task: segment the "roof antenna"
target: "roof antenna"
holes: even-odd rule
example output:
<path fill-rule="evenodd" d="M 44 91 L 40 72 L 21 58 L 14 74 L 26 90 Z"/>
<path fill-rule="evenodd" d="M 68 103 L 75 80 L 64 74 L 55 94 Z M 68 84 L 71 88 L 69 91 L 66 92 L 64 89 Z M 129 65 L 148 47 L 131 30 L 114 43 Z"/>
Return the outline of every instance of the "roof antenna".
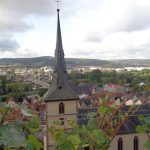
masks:
<path fill-rule="evenodd" d="M 61 1 L 62 0 L 57 0 L 55 1 L 57 4 L 57 10 L 59 10 L 59 4 Z"/>

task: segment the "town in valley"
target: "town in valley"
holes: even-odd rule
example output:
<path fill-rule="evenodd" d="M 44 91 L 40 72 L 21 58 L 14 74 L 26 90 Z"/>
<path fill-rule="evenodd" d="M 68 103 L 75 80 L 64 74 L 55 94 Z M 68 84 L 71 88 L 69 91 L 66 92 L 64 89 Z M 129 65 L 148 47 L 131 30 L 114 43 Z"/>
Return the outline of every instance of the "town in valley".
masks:
<path fill-rule="evenodd" d="M 148 20 L 150 20 L 149 16 L 150 4 L 145 0 L 142 3 L 138 0 L 133 3 L 123 0 L 123 4 L 116 0 L 117 6 L 109 0 L 100 3 L 98 0 L 91 2 L 88 0 L 86 4 L 81 2 L 73 2 L 75 9 L 68 3 L 69 7 L 62 7 L 61 1 L 56 0 L 57 9 L 51 1 L 41 0 L 20 3 L 20 1 L 14 0 L 14 3 L 10 2 L 6 3 L 0 2 L 0 14 L 2 19 L 0 19 L 0 79 L 0 150 L 150 150 L 150 69 L 149 36 L 150 29 Z M 49 37 L 51 50 L 55 44 L 55 49 L 50 52 L 46 44 Z M 71 50 L 67 51 L 64 45 L 67 45 Z M 129 8 L 130 15 L 126 12 Z M 56 34 L 56 41 L 53 36 Z M 82 38 L 81 34 L 85 35 Z"/>

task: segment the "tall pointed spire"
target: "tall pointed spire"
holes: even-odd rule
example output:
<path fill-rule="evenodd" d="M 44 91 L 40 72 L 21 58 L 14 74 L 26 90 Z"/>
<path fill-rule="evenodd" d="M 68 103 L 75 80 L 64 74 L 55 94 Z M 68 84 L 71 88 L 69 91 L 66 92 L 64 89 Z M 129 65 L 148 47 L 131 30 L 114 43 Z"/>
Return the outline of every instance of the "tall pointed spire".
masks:
<path fill-rule="evenodd" d="M 60 11 L 61 10 L 57 9 L 57 31 L 56 42 L 55 59 L 55 65 L 53 71 L 53 75 L 52 82 L 47 93 L 43 96 L 44 100 L 48 102 L 48 101 L 65 100 L 77 100 L 78 98 L 76 94 L 74 92 L 69 82 L 68 75 L 66 70 L 66 66 L 65 63 L 63 47 L 62 40 L 61 32 L 60 21 L 59 13 Z"/>
<path fill-rule="evenodd" d="M 57 9 L 57 31 L 56 44 L 56 49 L 63 49 L 62 40 L 61 33 L 60 20 L 59 14 L 60 10 L 61 9 Z"/>
<path fill-rule="evenodd" d="M 61 68 L 64 70 L 66 70 L 65 62 L 64 58 L 64 54 L 62 41 L 61 30 L 60 24 L 59 11 L 61 10 L 57 9 L 57 30 L 56 43 L 55 58 L 56 64 L 54 65 L 58 65 L 62 67 Z"/>

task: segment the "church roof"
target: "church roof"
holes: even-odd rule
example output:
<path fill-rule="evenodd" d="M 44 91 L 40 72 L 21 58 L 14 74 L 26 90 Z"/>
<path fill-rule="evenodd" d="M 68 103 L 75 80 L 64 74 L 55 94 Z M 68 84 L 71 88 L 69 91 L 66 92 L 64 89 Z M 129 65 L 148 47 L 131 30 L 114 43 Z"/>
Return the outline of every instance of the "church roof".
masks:
<path fill-rule="evenodd" d="M 117 134 L 118 135 L 127 134 L 131 134 L 136 133 L 136 127 L 139 125 L 143 125 L 144 123 L 145 122 L 141 121 L 139 117 L 142 116 L 146 117 L 150 117 L 150 105 L 146 104 L 147 105 L 141 105 L 139 109 L 132 115 L 130 115 L 128 119 L 123 123 Z M 88 121 L 88 114 L 92 112 L 97 112 L 98 108 L 99 107 L 95 107 L 86 109 L 84 108 L 78 109 L 78 113 L 77 118 L 79 126 L 80 125 L 87 125 Z M 124 112 L 128 112 L 128 110 L 132 107 L 128 106 L 125 106 L 119 111 Z M 138 107 L 139 107 L 138 105 L 135 109 Z"/>
<path fill-rule="evenodd" d="M 53 75 L 52 82 L 49 88 L 47 93 L 43 96 L 44 101 L 48 102 L 49 101 L 66 100 L 77 100 L 78 98 L 78 97 L 73 90 L 69 82 L 68 74 L 66 70 L 65 60 L 64 57 L 64 53 L 62 41 L 61 32 L 60 22 L 59 13 L 59 11 L 61 10 L 57 9 L 57 33 L 56 42 L 55 59 L 55 63 L 53 71 Z"/>

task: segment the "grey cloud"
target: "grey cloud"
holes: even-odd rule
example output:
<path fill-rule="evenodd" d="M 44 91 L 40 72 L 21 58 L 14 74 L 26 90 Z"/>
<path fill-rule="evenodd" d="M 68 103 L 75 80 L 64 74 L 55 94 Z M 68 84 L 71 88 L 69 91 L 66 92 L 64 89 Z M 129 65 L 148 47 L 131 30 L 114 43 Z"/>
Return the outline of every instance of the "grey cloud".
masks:
<path fill-rule="evenodd" d="M 127 55 L 131 56 L 131 58 L 135 58 L 133 57 L 135 56 L 139 58 L 141 57 L 150 59 L 150 43 L 148 40 L 147 43 L 143 44 L 139 46 L 137 46 L 134 48 L 127 49 L 125 52 L 127 53 L 125 54 L 129 54 Z"/>
<path fill-rule="evenodd" d="M 140 13 L 139 11 L 139 15 L 131 16 L 125 21 L 127 22 L 122 22 L 118 28 L 118 31 L 127 31 L 129 32 L 137 30 L 141 30 L 146 29 L 150 27 L 150 16 L 147 15 L 145 16 L 141 14 Z"/>
<path fill-rule="evenodd" d="M 84 49 L 78 49 L 77 51 L 73 51 L 72 54 L 78 56 L 87 56 L 91 55 L 91 51 Z"/>
<path fill-rule="evenodd" d="M 19 45 L 15 40 L 7 38 L 3 39 L 5 38 L 1 38 L 0 41 L 0 50 L 1 52 L 6 51 L 14 51 L 21 46 L 19 46 Z"/>
<path fill-rule="evenodd" d="M 86 37 L 85 41 L 87 42 L 91 42 L 100 43 L 102 40 L 100 37 L 95 34 L 91 35 L 90 35 Z"/>
<path fill-rule="evenodd" d="M 124 51 L 126 54 L 133 55 L 133 56 L 137 53 L 142 53 L 144 50 L 143 49 L 139 47 L 138 49 L 138 47 L 133 49 L 132 48 L 128 49 L 125 51 Z"/>
<path fill-rule="evenodd" d="M 126 51 L 120 51 L 119 54 L 119 56 L 117 52 L 111 53 L 107 53 L 103 54 L 103 57 L 109 59 L 140 59 L 141 58 L 150 59 L 149 55 L 150 57 L 150 52 L 148 50 L 144 49 L 139 49 L 141 50 L 137 49 L 130 49 Z"/>
<path fill-rule="evenodd" d="M 38 15 L 36 16 L 45 15 L 53 15 L 54 11 L 54 5 L 55 5 L 54 1 L 50 0 L 0 0 L 0 11 L 1 9 L 0 16 L 1 14 L 0 21 L 0 35 L 3 31 L 3 35 L 4 33 L 8 34 L 8 33 L 12 35 L 17 32 L 23 32 L 33 28 L 33 25 L 28 23 L 24 21 L 29 15 Z"/>
<path fill-rule="evenodd" d="M 117 26 L 119 32 L 120 31 L 132 31 L 145 29 L 150 27 L 150 8 L 148 7 L 144 7 L 137 5 L 137 2 L 136 1 L 129 4 L 131 5 L 128 9 L 128 11 L 126 15 L 121 19 L 119 26 Z"/>
<path fill-rule="evenodd" d="M 30 15 L 38 15 L 36 16 L 45 15 L 52 15 L 54 11 L 54 1 L 48 0 L 0 0 L 0 23 L 0 51 L 4 52 L 5 51 L 13 51 L 19 48 L 19 44 L 14 40 L 12 39 L 13 35 L 17 32 L 22 32 L 27 31 L 32 28 L 33 28 L 33 25 L 26 22 L 25 21 L 26 17 L 27 17 Z"/>
<path fill-rule="evenodd" d="M 26 31 L 34 27 L 32 26 L 34 25 L 30 25 L 20 20 L 21 21 L 15 20 L 15 19 L 9 22 L 5 21 L 4 21 L 0 19 L 0 28 L 1 32 L 21 32 Z"/>
<path fill-rule="evenodd" d="M 16 13 L 18 15 L 22 15 L 33 14 L 33 15 L 35 14 L 40 15 L 45 14 L 43 15 L 47 14 L 48 15 L 53 14 L 54 10 L 54 1 L 50 0 L 1 0 L 0 3 L 0 5 L 1 9 L 2 9 L 7 12 L 7 11 L 12 13 Z"/>

